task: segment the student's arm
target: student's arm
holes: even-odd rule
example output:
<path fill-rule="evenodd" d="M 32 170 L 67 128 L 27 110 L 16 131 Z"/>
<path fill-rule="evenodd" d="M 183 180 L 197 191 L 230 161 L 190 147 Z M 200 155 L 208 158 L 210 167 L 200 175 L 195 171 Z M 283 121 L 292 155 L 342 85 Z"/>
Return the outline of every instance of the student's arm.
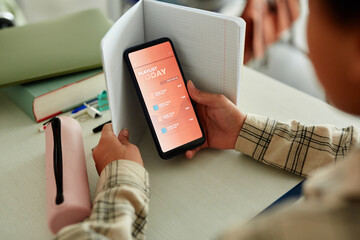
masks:
<path fill-rule="evenodd" d="M 357 130 L 353 127 L 349 127 L 340 129 L 330 125 L 309 126 L 305 126 L 295 120 L 290 122 L 281 122 L 264 117 L 248 114 L 236 141 L 235 149 L 263 163 L 284 169 L 299 175 L 307 176 L 312 170 L 330 163 L 346 155 L 351 147 L 359 142 L 359 135 Z"/>
<path fill-rule="evenodd" d="M 118 239 L 124 240 L 137 239 L 145 239 L 145 228 L 146 228 L 149 198 L 149 179 L 147 171 L 143 168 L 140 154 L 136 146 L 129 143 L 127 130 L 120 132 L 118 140 L 112 131 L 111 125 L 105 125 L 103 130 L 101 139 L 97 147 L 94 149 L 93 154 L 97 169 L 100 174 L 97 188 L 93 202 L 92 212 L 89 218 L 82 222 L 74 225 L 68 226 L 59 231 L 55 239 Z M 117 159 L 129 159 L 127 160 L 115 160 Z"/>
<path fill-rule="evenodd" d="M 347 154 L 350 147 L 359 142 L 359 132 L 352 127 L 341 129 L 329 125 L 317 126 L 305 126 L 296 121 L 286 123 L 276 121 L 268 118 L 250 114 L 246 115 L 240 112 L 237 107 L 222 95 L 203 92 L 199 90 L 189 81 L 188 86 L 190 96 L 196 103 L 196 109 L 205 132 L 206 138 L 206 142 L 200 147 L 193 150 L 187 151 L 186 156 L 191 159 L 201 148 L 234 149 L 248 155 L 261 162 L 290 171 L 299 175 L 307 176 L 310 171 L 318 167 L 333 162 Z"/>
<path fill-rule="evenodd" d="M 333 164 L 314 171 L 305 183 L 303 187 L 304 198 L 300 201 L 294 204 L 291 202 L 283 203 L 277 207 L 257 216 L 247 223 L 234 225 L 226 230 L 219 239 L 224 240 L 259 240 L 263 239 L 270 240 L 274 239 L 278 240 L 285 239 L 297 240 L 312 239 L 358 239 L 360 226 L 360 208 L 358 199 L 360 199 L 359 183 L 360 169 L 360 148 L 355 148 L 344 159 L 337 164 Z"/>

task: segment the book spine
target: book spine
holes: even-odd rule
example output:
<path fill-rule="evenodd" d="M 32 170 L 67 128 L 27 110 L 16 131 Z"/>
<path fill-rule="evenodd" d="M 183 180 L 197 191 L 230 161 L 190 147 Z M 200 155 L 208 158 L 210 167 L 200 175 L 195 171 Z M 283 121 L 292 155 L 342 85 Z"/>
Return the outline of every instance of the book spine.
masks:
<path fill-rule="evenodd" d="M 17 86 L 8 87 L 0 89 L 2 93 L 3 93 L 14 103 L 25 112 L 28 116 L 34 120 L 36 120 L 35 117 L 33 110 L 33 103 L 35 98 L 26 88 L 21 85 L 15 85 Z"/>

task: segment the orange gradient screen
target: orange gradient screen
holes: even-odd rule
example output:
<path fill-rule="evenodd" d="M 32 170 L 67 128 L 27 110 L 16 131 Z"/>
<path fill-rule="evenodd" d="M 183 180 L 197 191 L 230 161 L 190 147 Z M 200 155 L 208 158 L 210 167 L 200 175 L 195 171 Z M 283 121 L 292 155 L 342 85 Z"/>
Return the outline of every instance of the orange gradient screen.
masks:
<path fill-rule="evenodd" d="M 170 43 L 166 42 L 160 44 L 136 51 L 129 54 L 129 58 L 135 74 L 143 97 L 161 147 L 162 151 L 166 152 L 175 148 L 202 137 L 202 133 L 198 123 L 178 65 Z"/>

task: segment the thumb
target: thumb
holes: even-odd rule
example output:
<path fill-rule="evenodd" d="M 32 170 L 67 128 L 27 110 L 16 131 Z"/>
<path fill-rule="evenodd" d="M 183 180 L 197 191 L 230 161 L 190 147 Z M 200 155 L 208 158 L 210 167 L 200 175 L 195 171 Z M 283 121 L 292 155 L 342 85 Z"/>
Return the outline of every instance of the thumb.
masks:
<path fill-rule="evenodd" d="M 101 137 L 103 137 L 110 134 L 111 136 L 111 134 L 115 135 L 113 131 L 112 124 L 110 123 L 106 124 L 105 124 L 102 129 Z"/>
<path fill-rule="evenodd" d="M 129 144 L 129 131 L 126 129 L 122 129 L 119 134 L 118 138 L 121 144 L 125 145 Z"/>
<path fill-rule="evenodd" d="M 198 89 L 197 89 L 191 80 L 190 79 L 187 83 L 188 91 L 190 95 L 191 98 L 196 102 L 200 104 L 207 105 L 212 105 L 216 104 L 217 100 L 217 96 L 218 95 L 205 92 Z"/>

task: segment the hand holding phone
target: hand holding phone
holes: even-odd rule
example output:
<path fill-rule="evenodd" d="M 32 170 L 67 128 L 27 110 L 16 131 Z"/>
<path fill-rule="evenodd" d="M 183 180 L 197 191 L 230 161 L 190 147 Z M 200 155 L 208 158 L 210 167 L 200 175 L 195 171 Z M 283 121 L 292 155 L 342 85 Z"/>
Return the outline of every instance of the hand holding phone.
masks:
<path fill-rule="evenodd" d="M 127 65 L 140 102 L 149 126 L 152 135 L 159 154 L 162 158 L 167 159 L 202 145 L 205 141 L 204 133 L 201 127 L 194 107 L 187 90 L 185 79 L 171 40 L 167 38 L 162 38 L 156 40 L 132 47 L 128 49 L 124 52 L 124 58 Z"/>
<path fill-rule="evenodd" d="M 246 115 L 239 110 L 228 98 L 221 94 L 215 94 L 204 92 L 197 89 L 191 81 L 187 83 L 189 94 L 196 103 L 196 108 L 198 115 L 206 136 L 206 142 L 201 146 L 186 152 L 186 156 L 191 159 L 200 149 L 208 148 L 223 149 L 234 149 L 239 134 L 246 119 Z"/>

